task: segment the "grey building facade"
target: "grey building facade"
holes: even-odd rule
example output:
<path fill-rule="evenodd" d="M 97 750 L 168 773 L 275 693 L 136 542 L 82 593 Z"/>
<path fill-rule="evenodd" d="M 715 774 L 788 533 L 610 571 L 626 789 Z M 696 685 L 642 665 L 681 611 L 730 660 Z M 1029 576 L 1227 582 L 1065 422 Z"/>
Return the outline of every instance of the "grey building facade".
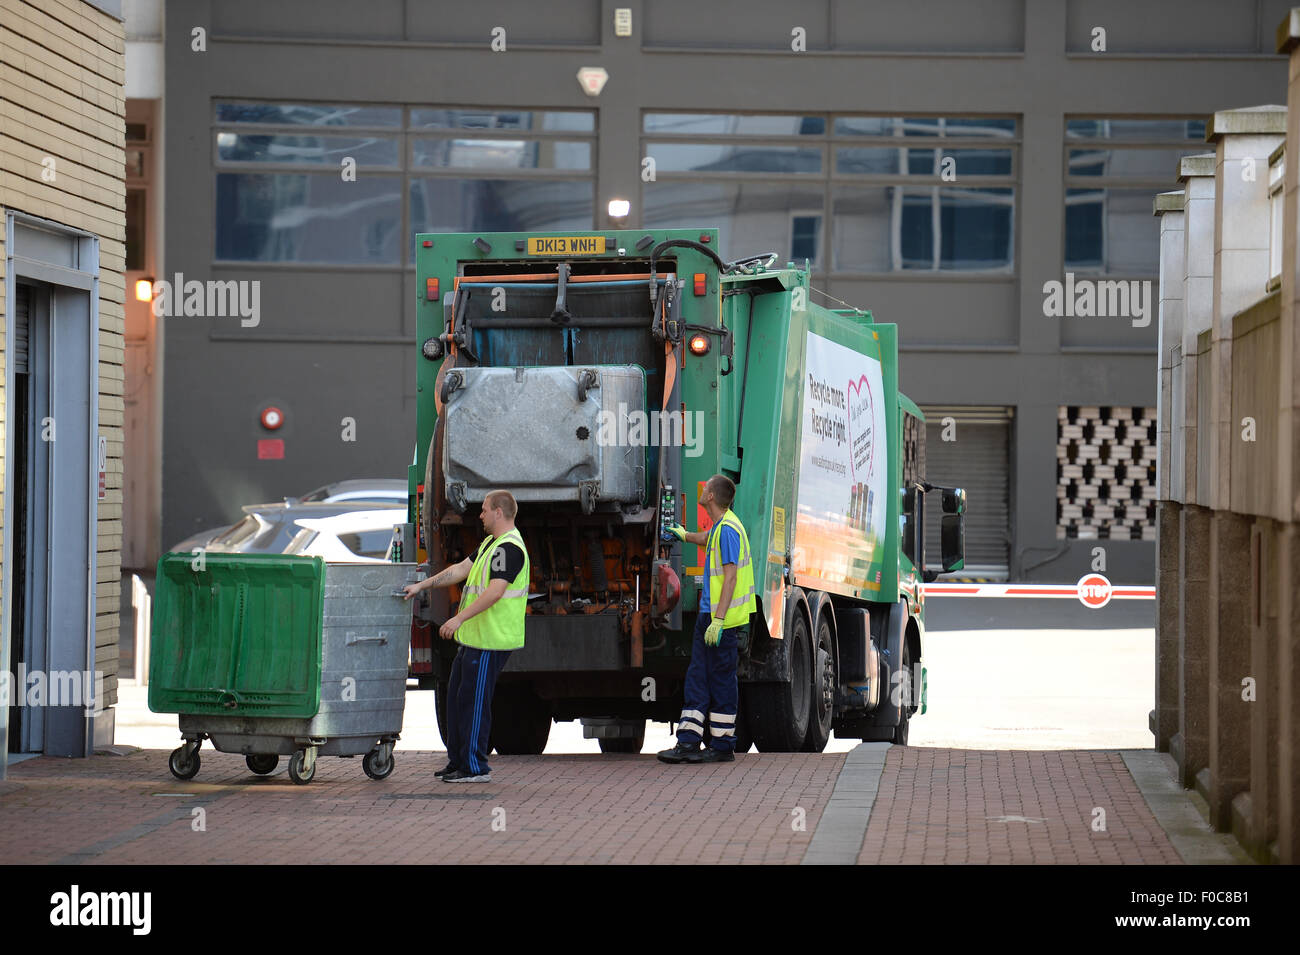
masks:
<path fill-rule="evenodd" d="M 491 3 L 175 0 L 165 10 L 165 249 L 160 280 L 257 283 L 256 314 L 186 314 L 181 297 L 163 323 L 162 547 L 238 512 L 238 507 L 352 476 L 405 476 L 415 433 L 415 231 L 607 229 L 609 200 L 629 200 L 628 227 L 719 226 L 725 258 L 766 251 L 813 265 L 813 287 L 900 326 L 904 388 L 929 414 L 929 479 L 971 488 L 970 572 L 1026 580 L 1077 581 L 1105 548 L 1105 572 L 1117 583 L 1154 582 L 1157 226 L 1151 196 L 1175 186 L 1179 157 L 1204 151 L 1204 120 L 1213 110 L 1280 100 L 1288 77 L 1271 35 L 1290 5 L 1286 1 L 918 0 L 880 2 L 752 0 L 559 0 Z M 1113 314 L 1055 313 L 1049 282 L 1065 297 L 1093 282 Z M 583 91 L 578 71 L 603 66 L 609 78 L 597 97 Z M 268 408 L 281 411 L 279 428 L 266 427 Z"/>

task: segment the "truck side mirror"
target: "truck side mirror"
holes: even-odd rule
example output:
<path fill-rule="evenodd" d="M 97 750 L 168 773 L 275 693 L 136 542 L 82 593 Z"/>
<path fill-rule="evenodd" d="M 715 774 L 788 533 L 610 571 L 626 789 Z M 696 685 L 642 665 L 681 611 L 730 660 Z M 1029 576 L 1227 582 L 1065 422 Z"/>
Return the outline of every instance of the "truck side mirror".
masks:
<path fill-rule="evenodd" d="M 964 569 L 964 513 L 944 513 L 941 518 L 941 538 L 942 564 L 944 572 Z"/>
<path fill-rule="evenodd" d="M 966 509 L 966 491 L 961 488 L 942 488 L 941 508 L 943 514 L 964 514 Z"/>

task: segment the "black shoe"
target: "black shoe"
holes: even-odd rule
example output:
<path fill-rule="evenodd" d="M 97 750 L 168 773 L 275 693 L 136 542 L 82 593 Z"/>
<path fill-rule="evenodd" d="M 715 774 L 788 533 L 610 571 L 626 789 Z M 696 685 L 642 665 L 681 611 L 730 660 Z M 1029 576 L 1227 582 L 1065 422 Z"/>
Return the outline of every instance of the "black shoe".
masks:
<path fill-rule="evenodd" d="M 457 771 L 443 776 L 443 782 L 452 783 L 490 783 L 492 779 L 490 771 L 486 771 L 479 774 Z"/>
<path fill-rule="evenodd" d="M 659 760 L 666 763 L 675 764 L 692 761 L 691 756 L 698 758 L 699 754 L 698 745 L 688 745 L 678 741 L 672 749 L 661 751 L 656 755 Z"/>
<path fill-rule="evenodd" d="M 734 762 L 734 753 L 729 750 L 722 750 L 710 747 L 707 747 L 686 761 L 694 764 L 701 763 Z"/>
<path fill-rule="evenodd" d="M 443 777 L 455 771 L 455 767 L 449 762 L 443 769 L 435 772 L 435 777 Z"/>

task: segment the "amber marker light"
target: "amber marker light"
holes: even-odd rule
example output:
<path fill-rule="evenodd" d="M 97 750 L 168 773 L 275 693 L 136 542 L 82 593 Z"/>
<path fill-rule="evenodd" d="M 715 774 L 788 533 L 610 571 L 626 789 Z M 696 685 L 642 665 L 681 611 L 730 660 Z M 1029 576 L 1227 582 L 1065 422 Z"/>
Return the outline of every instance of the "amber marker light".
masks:
<path fill-rule="evenodd" d="M 708 353 L 710 346 L 707 335 L 697 334 L 690 338 L 688 345 L 690 352 L 698 357 Z"/>
<path fill-rule="evenodd" d="M 135 281 L 135 297 L 137 301 L 147 302 L 152 300 L 153 296 L 153 280 L 150 278 L 142 278 Z"/>

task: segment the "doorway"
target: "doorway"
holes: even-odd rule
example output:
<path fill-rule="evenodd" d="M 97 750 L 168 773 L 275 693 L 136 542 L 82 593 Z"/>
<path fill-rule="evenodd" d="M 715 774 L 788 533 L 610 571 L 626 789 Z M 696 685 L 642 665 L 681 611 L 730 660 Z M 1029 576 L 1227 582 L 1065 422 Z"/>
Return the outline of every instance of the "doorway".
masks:
<path fill-rule="evenodd" d="M 12 692 L 1 739 L 7 752 L 70 756 L 88 756 L 94 744 L 94 710 L 100 702 L 95 672 L 94 622 L 97 527 L 95 475 L 98 421 L 98 247 L 95 238 L 10 212 L 7 224 L 8 275 L 13 278 L 8 304 L 5 397 L 9 412 L 5 425 L 5 502 L 3 584 L 3 631 L 0 642 Z"/>

